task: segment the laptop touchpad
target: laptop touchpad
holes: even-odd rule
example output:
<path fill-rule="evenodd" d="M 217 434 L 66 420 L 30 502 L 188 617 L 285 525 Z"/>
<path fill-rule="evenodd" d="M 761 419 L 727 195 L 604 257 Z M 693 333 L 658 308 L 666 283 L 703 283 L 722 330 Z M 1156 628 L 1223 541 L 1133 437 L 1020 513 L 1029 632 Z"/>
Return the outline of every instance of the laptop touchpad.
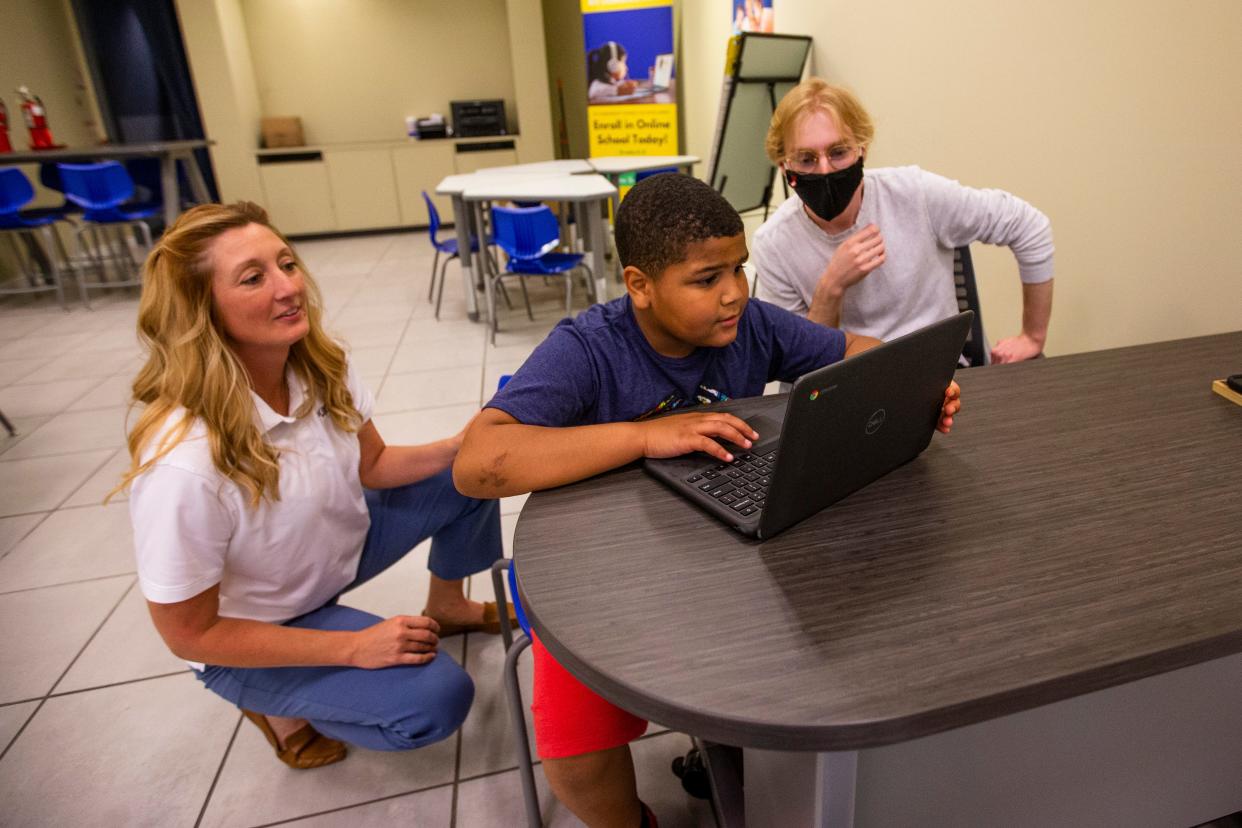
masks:
<path fill-rule="evenodd" d="M 760 436 L 755 445 L 766 445 L 779 437 L 781 429 L 781 420 L 762 414 L 744 417 L 744 421 Z M 735 454 L 747 451 L 744 447 L 737 446 L 725 440 L 720 440 L 721 444 L 731 453 Z"/>

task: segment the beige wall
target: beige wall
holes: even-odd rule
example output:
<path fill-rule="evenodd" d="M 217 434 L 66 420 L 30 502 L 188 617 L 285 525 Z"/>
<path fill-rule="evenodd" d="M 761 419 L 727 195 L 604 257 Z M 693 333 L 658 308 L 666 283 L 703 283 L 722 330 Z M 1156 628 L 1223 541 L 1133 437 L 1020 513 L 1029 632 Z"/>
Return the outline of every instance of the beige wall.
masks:
<path fill-rule="evenodd" d="M 254 153 L 258 143 L 259 125 L 259 104 L 239 0 L 177 0 L 177 8 L 196 93 L 206 135 L 216 142 L 211 149 L 212 163 L 222 201 L 251 200 L 262 203 L 264 197 Z"/>
<path fill-rule="evenodd" d="M 585 56 L 584 34 L 579 0 L 542 0 L 542 6 L 547 53 L 548 94 L 552 105 L 553 139 L 559 144 L 559 126 L 562 116 L 557 84 L 561 81 L 564 104 L 564 119 L 569 148 L 568 158 L 584 158 L 589 153 L 586 99 Z"/>
<path fill-rule="evenodd" d="M 404 117 L 439 112 L 450 117 L 449 102 L 455 99 L 504 98 L 511 126 L 516 126 L 516 98 L 505 0 L 456 0 L 452 2 L 388 0 L 247 0 L 242 7 L 264 116 L 300 115 L 308 144 L 402 139 L 405 135 Z"/>
<path fill-rule="evenodd" d="M 1052 219 L 1057 250 L 1056 298 L 1048 352 L 1066 353 L 1242 328 L 1242 259 L 1236 251 L 1242 204 L 1242 5 L 1233 0 L 1202 0 L 1171 8 L 1149 0 L 1108 0 L 1087 4 L 1065 0 L 1012 4 L 967 0 L 862 4 L 830 0 L 779 0 L 776 6 L 777 31 L 813 35 L 812 71 L 856 90 L 877 121 L 878 133 L 871 159 L 874 165 L 916 164 L 974 186 L 1006 188 L 1036 205 Z M 683 33 L 688 152 L 709 156 L 726 32 L 716 8 L 686 2 Z M 993 338 L 1017 331 L 1020 320 L 1020 288 L 1009 252 L 985 248 L 975 254 L 988 330 Z"/>
<path fill-rule="evenodd" d="M 545 40 L 541 0 L 506 0 L 506 17 L 512 67 L 516 113 L 508 110 L 510 121 L 521 133 L 521 140 L 518 144 L 519 163 L 548 160 L 554 157 L 551 103 L 547 91 L 548 79 Z M 516 120 L 520 114 L 520 125 Z"/>
<path fill-rule="evenodd" d="M 0 97 L 8 108 L 10 140 L 15 150 L 28 149 L 28 135 L 20 109 L 20 99 L 15 90 L 18 85 L 25 85 L 41 98 L 47 110 L 48 122 L 56 142 L 71 145 L 92 145 L 103 137 L 89 83 L 77 59 L 80 48 L 71 18 L 64 3 L 57 0 L 3 0 L 0 4 Z M 38 192 L 34 206 L 60 204 L 61 196 L 39 187 L 37 165 L 22 165 Z"/>

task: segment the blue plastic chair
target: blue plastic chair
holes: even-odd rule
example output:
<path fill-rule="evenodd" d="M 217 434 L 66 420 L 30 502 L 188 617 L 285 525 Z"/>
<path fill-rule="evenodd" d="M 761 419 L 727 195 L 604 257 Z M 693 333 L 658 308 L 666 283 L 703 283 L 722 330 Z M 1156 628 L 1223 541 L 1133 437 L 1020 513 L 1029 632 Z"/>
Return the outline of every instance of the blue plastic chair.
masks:
<path fill-rule="evenodd" d="M 495 290 L 504 276 L 540 276 L 563 275 L 566 282 L 566 316 L 572 312 L 572 270 L 582 268 L 587 274 L 589 284 L 592 278 L 590 269 L 584 262 L 584 254 L 552 252 L 559 246 L 559 223 L 551 210 L 543 205 L 531 208 L 493 207 L 491 212 L 494 243 L 506 253 L 508 258 L 505 272 L 496 271 L 487 281 L 487 299 L 491 322 L 491 340 L 493 344 L 498 326 L 495 305 Z M 534 319 L 525 282 L 521 280 L 521 285 L 529 319 Z"/>
<path fill-rule="evenodd" d="M 426 191 L 422 191 L 422 196 L 426 204 L 429 220 L 429 238 L 436 251 L 433 265 L 428 295 L 429 303 L 435 293 L 435 319 L 439 319 L 446 270 L 449 262 L 459 258 L 458 243 L 456 237 L 438 239 L 437 235 L 441 225 L 441 220 L 436 206 Z M 477 238 L 471 235 L 471 254 L 478 253 L 479 247 Z M 446 256 L 442 265 L 438 264 L 442 253 Z M 437 292 L 437 279 L 440 286 Z"/>
<path fill-rule="evenodd" d="M 134 286 L 141 285 L 140 258 L 135 256 L 125 229 L 136 230 L 144 247 L 143 256 L 152 246 L 151 229 L 144 220 L 160 215 L 161 207 L 148 205 L 135 209 L 124 206 L 134 196 L 134 183 L 123 165 L 115 160 L 92 164 L 57 164 L 67 200 L 83 208 L 82 223 L 77 232 L 77 243 L 85 259 L 95 262 L 100 274 L 100 283 L 88 284 L 83 273 L 78 276 L 79 290 L 84 303 L 89 307 L 88 289 Z M 107 281 L 107 261 L 124 267 L 120 281 Z M 93 239 L 89 247 L 83 239 L 88 232 Z"/>
<path fill-rule="evenodd" d="M 62 308 L 65 304 L 60 265 L 56 253 L 57 247 L 64 253 L 59 237 L 53 226 L 58 219 L 56 215 L 39 215 L 23 214 L 22 208 L 35 198 L 33 186 L 22 171 L 16 167 L 0 168 L 0 231 L 10 239 L 25 281 L 23 286 L 18 279 L 0 286 L 0 294 L 6 295 L 39 293 L 54 291 Z M 39 235 L 43 235 L 46 245 L 40 242 Z M 18 241 L 19 237 L 25 243 L 25 249 Z"/>

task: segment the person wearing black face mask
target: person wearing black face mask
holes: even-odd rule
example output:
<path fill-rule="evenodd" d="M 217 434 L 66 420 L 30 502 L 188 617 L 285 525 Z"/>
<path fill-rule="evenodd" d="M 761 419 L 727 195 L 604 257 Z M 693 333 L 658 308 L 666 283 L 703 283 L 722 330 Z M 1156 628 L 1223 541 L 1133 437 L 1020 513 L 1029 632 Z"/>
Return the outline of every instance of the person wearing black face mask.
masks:
<path fill-rule="evenodd" d="M 789 198 L 755 234 L 753 252 L 763 298 L 823 324 L 843 327 L 882 339 L 891 339 L 957 313 L 953 268 L 953 248 L 979 241 L 1011 247 L 1017 261 L 1024 295 L 1023 329 L 1018 335 L 997 341 L 990 354 L 993 362 L 1008 362 L 1031 358 L 1043 352 L 1051 310 L 1053 255 L 1050 222 L 1031 205 L 1002 190 L 976 190 L 914 167 L 864 169 L 867 152 L 874 138 L 874 125 L 859 101 L 848 91 L 813 78 L 792 89 L 775 109 L 765 148 L 797 198 Z"/>

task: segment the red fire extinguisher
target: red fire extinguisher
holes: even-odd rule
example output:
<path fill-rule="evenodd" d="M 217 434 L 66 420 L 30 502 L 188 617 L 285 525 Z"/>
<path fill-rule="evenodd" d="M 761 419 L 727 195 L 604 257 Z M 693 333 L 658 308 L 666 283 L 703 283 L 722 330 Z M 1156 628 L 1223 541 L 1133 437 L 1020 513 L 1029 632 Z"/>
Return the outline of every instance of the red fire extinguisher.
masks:
<path fill-rule="evenodd" d="M 0 100 L 0 153 L 8 153 L 12 152 L 12 147 L 8 135 L 8 117 L 7 108 L 3 101 L 4 100 Z"/>
<path fill-rule="evenodd" d="M 29 91 L 27 87 L 21 86 L 16 89 L 22 100 L 21 107 L 23 115 L 29 134 L 29 142 L 31 150 L 52 149 L 58 147 L 53 138 L 47 124 L 46 111 L 40 99 Z"/>

